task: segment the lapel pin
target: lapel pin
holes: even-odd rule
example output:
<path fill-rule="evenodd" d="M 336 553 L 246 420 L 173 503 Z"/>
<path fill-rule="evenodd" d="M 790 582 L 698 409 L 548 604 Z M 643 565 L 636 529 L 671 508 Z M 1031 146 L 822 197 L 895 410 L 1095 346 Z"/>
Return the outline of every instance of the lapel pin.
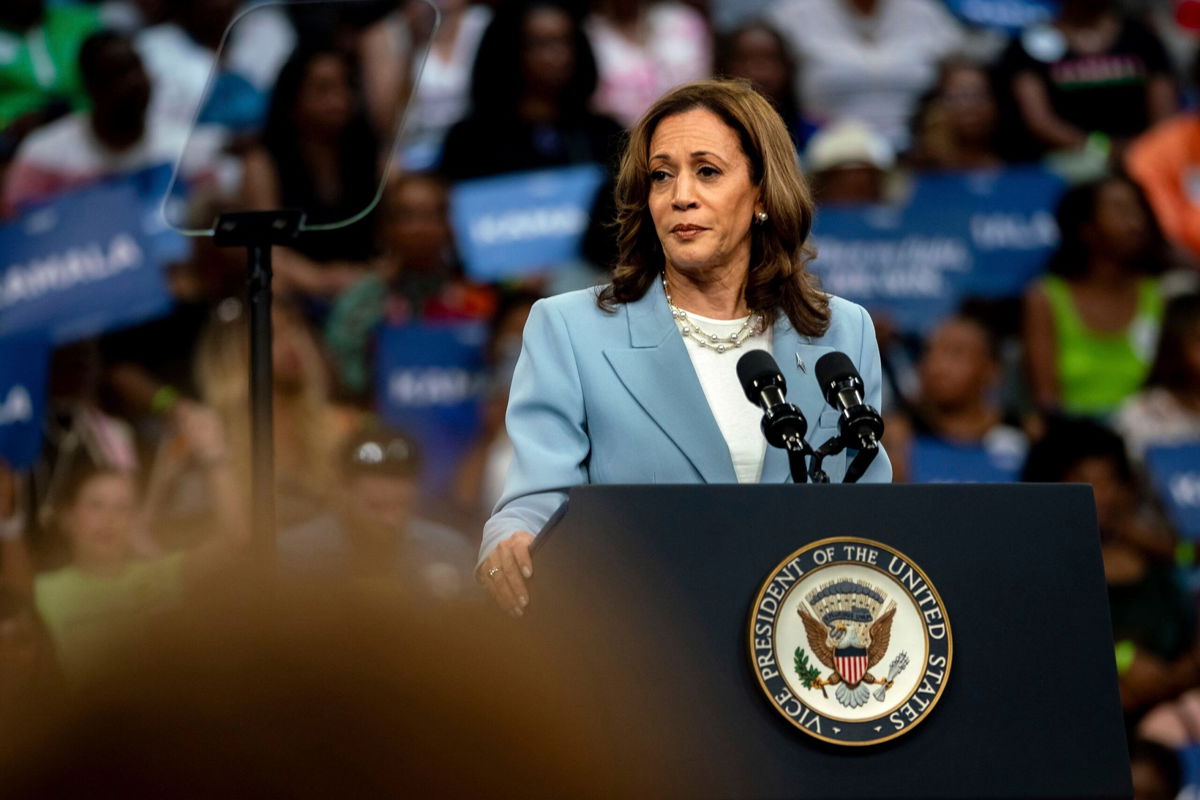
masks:
<path fill-rule="evenodd" d="M 798 352 L 795 356 L 796 360 L 796 365 L 800 370 L 801 372 L 806 374 L 807 371 L 806 366 L 804 361 Z"/>

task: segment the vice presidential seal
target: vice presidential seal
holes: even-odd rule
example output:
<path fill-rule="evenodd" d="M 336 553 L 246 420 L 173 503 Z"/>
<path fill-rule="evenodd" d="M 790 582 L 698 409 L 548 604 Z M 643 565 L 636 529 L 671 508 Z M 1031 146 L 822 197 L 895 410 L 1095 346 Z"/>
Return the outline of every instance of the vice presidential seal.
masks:
<path fill-rule="evenodd" d="M 924 572 L 901 553 L 875 541 L 851 537 L 838 537 L 815 542 L 791 554 L 767 577 L 753 606 L 749 629 L 750 657 L 755 676 L 774 707 L 799 729 L 823 741 L 855 746 L 874 744 L 902 736 L 926 718 L 941 697 L 949 676 L 953 651 L 950 625 L 942 600 Z"/>

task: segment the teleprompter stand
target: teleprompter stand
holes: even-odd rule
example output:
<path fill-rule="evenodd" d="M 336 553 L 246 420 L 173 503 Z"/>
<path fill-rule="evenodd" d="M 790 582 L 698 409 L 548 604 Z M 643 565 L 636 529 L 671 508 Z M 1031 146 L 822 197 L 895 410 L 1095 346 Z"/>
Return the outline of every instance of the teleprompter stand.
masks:
<path fill-rule="evenodd" d="M 537 537 L 530 611 L 518 626 L 532 639 L 520 644 L 531 661 L 565 647 L 586 652 L 593 665 L 570 679 L 603 712 L 580 715 L 579 725 L 598 726 L 604 741 L 637 741 L 611 757 L 613 768 L 667 779 L 669 796 L 744 798 L 1038 798 L 1129 797 L 1131 784 L 1093 499 L 1089 487 L 1053 485 L 807 485 L 770 486 L 588 486 L 572 489 L 566 512 Z M 943 600 L 953 633 L 953 664 L 943 696 L 925 720 L 901 737 L 865 747 L 843 747 L 806 736 L 768 703 L 752 671 L 748 635 L 752 605 L 765 578 L 794 551 L 816 540 L 843 536 L 874 540 L 904 554 L 924 570 Z M 649 730 L 659 748 L 630 733 Z"/>
<path fill-rule="evenodd" d="M 298 234 L 305 215 L 299 210 L 229 212 L 218 217 L 213 241 L 219 247 L 246 247 L 248 262 L 248 300 L 250 327 L 250 396 L 252 432 L 252 540 L 256 555 L 265 560 L 273 556 L 275 544 L 275 511 L 273 429 L 273 379 L 271 297 L 272 270 L 271 253 L 273 247 L 292 243 Z"/>

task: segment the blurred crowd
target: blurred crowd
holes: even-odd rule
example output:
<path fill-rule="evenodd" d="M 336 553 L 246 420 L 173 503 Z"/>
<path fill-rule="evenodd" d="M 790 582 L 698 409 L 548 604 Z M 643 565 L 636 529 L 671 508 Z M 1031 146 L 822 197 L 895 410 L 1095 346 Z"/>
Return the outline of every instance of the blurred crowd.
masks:
<path fill-rule="evenodd" d="M 1200 438 L 1200 4 L 1189 0 L 993 0 L 1023 24 L 988 25 L 951 0 L 540 0 L 486 3 L 438 0 L 439 26 L 425 3 L 374 0 L 286 5 L 225 0 L 6 0 L 0 7 L 0 210 L 12 224 L 58 197 L 169 162 L 188 192 L 175 224 L 205 229 L 222 210 L 302 208 L 313 230 L 274 250 L 274 402 L 278 565 L 295 575 L 337 575 L 418 604 L 475 603 L 474 548 L 511 456 L 502 418 L 527 309 L 542 295 L 603 281 L 613 255 L 611 183 L 599 189 L 578 260 L 565 268 L 534 269 L 499 283 L 472 276 L 450 217 L 454 187 L 474 179 L 591 163 L 612 172 L 623 132 L 663 90 L 714 74 L 752 81 L 784 117 L 821 209 L 868 209 L 900 202 L 915 175 L 996 171 L 1037 163 L 1068 185 L 1057 205 L 1058 247 L 1021 296 L 968 301 L 917 337 L 899 330 L 884 312 L 874 314 L 885 364 L 886 441 L 898 481 L 928 480 L 925 456 L 943 446 L 986 453 L 1022 480 L 1091 483 L 1095 492 L 1122 693 L 1143 796 L 1169 797 L 1200 776 L 1200 651 L 1196 544 L 1172 523 L 1145 470 L 1147 451 Z M 160 318 L 57 346 L 52 355 L 42 454 L 29 470 L 0 469 L 0 717 L 33 693 L 80 681 L 108 650 L 197 588 L 227 581 L 249 548 L 250 439 L 245 255 L 197 236 L 168 268 L 173 307 Z M 385 413 L 377 361 L 381 330 L 424 323 L 477 325 L 485 379 L 473 396 L 472 439 L 449 456 L 431 451 L 425 431 L 405 430 Z"/>

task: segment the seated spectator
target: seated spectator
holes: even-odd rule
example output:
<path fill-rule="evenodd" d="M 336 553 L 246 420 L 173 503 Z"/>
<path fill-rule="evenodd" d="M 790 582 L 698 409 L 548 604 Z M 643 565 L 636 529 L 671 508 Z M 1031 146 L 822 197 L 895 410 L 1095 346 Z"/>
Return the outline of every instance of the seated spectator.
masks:
<path fill-rule="evenodd" d="M 930 466 L 920 463 L 921 443 L 929 441 L 979 453 L 978 461 L 999 478 L 1011 471 L 1008 481 L 1016 477 L 1029 443 L 1014 420 L 1008 419 L 996 400 L 1001 374 L 999 341 L 982 319 L 961 312 L 939 324 L 931 333 L 917 367 L 920 383 L 919 394 L 910 411 L 887 414 L 884 441 L 891 458 L 896 482 L 919 481 L 935 478 L 946 479 L 945 475 L 929 476 Z"/>
<path fill-rule="evenodd" d="M 922 102 L 914 118 L 913 147 L 907 159 L 915 168 L 926 170 L 959 170 L 988 169 L 1000 166 L 1004 161 L 999 149 L 997 102 L 987 70 L 968 61 L 952 60 L 942 64 L 937 84 Z"/>
<path fill-rule="evenodd" d="M 373 342 L 379 324 L 400 324 L 412 320 L 474 320 L 489 318 L 496 304 L 491 289 L 466 281 L 457 259 L 449 217 L 449 199 L 446 185 L 434 175 L 408 174 L 393 181 L 387 191 L 381 217 L 381 241 L 384 254 L 370 273 L 338 295 L 325 326 L 325 338 L 344 390 L 353 398 L 365 401 L 371 389 Z"/>
<path fill-rule="evenodd" d="M 304 209 L 307 225 L 328 225 L 350 221 L 370 207 L 379 189 L 379 145 L 355 93 L 355 68 L 343 54 L 332 49 L 298 50 L 282 68 L 272 96 L 260 146 L 246 155 L 243 204 L 249 209 Z M 374 254 L 371 213 L 351 224 L 333 229 L 302 233 L 291 248 L 275 248 L 277 288 L 325 298 L 331 297 L 363 274 L 363 263 Z"/>
<path fill-rule="evenodd" d="M 1174 568 L 1176 541 L 1142 498 L 1120 437 L 1094 422 L 1061 420 L 1051 425 L 1046 435 L 1031 448 L 1021 479 L 1034 482 L 1076 482 L 1092 484 L 1116 647 L 1121 698 L 1128 720 L 1133 724 L 1147 711 L 1162 703 L 1169 703 L 1200 686 L 1200 650 L 1197 646 L 1196 609 L 1177 583 Z"/>
<path fill-rule="evenodd" d="M 1143 388 L 1122 407 L 1115 418 L 1115 425 L 1124 437 L 1133 458 L 1139 461 L 1148 447 L 1200 440 L 1200 293 L 1173 298 L 1166 306 L 1158 349 Z"/>
<path fill-rule="evenodd" d="M 884 136 L 894 150 L 905 150 L 909 144 L 910 120 L 919 98 L 936 82 L 938 64 L 963 46 L 963 31 L 940 3 L 927 0 L 780 0 L 771 8 L 768 18 L 790 43 L 799 63 L 797 78 L 802 106 L 819 125 L 850 118 L 862 121 Z"/>
<path fill-rule="evenodd" d="M 1058 15 L 1052 22 L 1033 26 L 1014 39 L 1005 53 L 1001 67 L 1025 126 L 1044 150 L 1082 149 L 1093 134 L 1100 134 L 1121 144 L 1174 113 L 1177 107 L 1176 88 L 1169 59 L 1159 39 L 1140 23 L 1115 10 L 1113 0 L 1064 0 Z"/>
<path fill-rule="evenodd" d="M 6 0 L 0 12 L 0 132 L 16 124 L 23 134 L 45 121 L 47 106 L 64 103 L 68 109 L 79 110 L 87 107 L 88 99 L 81 81 L 79 65 L 79 52 L 85 39 L 101 27 L 96 7 L 85 5 L 46 4 L 45 0 Z"/>
<path fill-rule="evenodd" d="M 1163 239 L 1141 189 L 1126 177 L 1113 176 L 1072 188 L 1062 197 L 1056 214 L 1062 242 L 1047 267 L 1050 274 L 1036 283 L 1026 294 L 1023 338 L 1032 399 L 1042 411 L 1100 417 L 1111 413 L 1141 386 L 1148 372 L 1163 313 L 1163 301 L 1157 276 L 1164 269 Z"/>
<path fill-rule="evenodd" d="M 194 425 L 185 432 L 188 455 L 206 471 L 214 506 L 220 517 L 210 538 L 195 549 L 145 560 L 135 559 L 135 546 L 143 520 L 134 474 L 111 470 L 84 471 L 72 485 L 56 512 L 57 524 L 71 545 L 70 565 L 38 576 L 34 587 L 38 611 L 48 627 L 67 677 L 79 678 L 119 638 L 134 631 L 156 613 L 178 602 L 187 584 L 198 582 L 225 566 L 248 535 L 239 488 L 229 464 L 225 440 L 215 415 L 196 416 Z"/>
<path fill-rule="evenodd" d="M 895 154 L 886 140 L 866 125 L 852 121 L 844 121 L 823 129 L 812 137 L 805 152 L 804 165 L 812 180 L 814 197 L 821 206 L 851 206 L 883 203 L 887 199 L 889 174 L 895 162 Z"/>
<path fill-rule="evenodd" d="M 481 41 L 472 74 L 471 113 L 449 131 L 439 169 L 451 181 L 505 173 L 584 163 L 613 164 L 621 127 L 611 119 L 588 110 L 597 84 L 596 60 L 578 17 L 556 0 L 531 0 L 500 7 Z"/>
<path fill-rule="evenodd" d="M 1133 141 L 1125 154 L 1125 166 L 1131 176 L 1141 183 L 1167 237 L 1194 258 L 1200 258 L 1200 187 L 1194 179 L 1200 169 L 1200 112 L 1186 111 L 1159 123 Z M 1191 67 L 1191 79 L 1194 86 L 1200 86 L 1200 52 Z"/>
<path fill-rule="evenodd" d="M 585 26 L 595 54 L 599 75 L 595 104 L 596 110 L 610 115 L 627 128 L 632 127 L 645 110 L 667 90 L 679 84 L 709 78 L 712 74 L 712 34 L 704 17 L 692 7 L 681 2 L 645 2 L 641 0 L 596 0 Z"/>
<path fill-rule="evenodd" d="M 333 483 L 335 456 L 339 442 L 354 424 L 356 414 L 331 403 L 330 376 L 318 343 L 305 318 L 294 306 L 276 301 L 273 316 L 273 341 L 276 510 L 280 528 L 292 527 L 324 512 Z M 240 486 L 251 486 L 251 436 L 249 370 L 249 320 L 237 300 L 223 303 L 200 338 L 195 358 L 196 380 L 203 404 L 217 413 L 228 433 L 233 470 Z"/>
<path fill-rule="evenodd" d="M 80 68 L 92 110 L 76 112 L 33 132 L 22 144 L 7 175 L 3 203 L 11 210 L 105 178 L 153 166 L 176 163 L 188 145 L 189 161 L 184 164 L 184 176 L 197 184 L 213 183 L 215 156 L 221 145 L 220 136 L 200 128 L 189 138 L 189 128 L 161 120 L 147 113 L 152 89 L 141 60 L 129 39 L 117 33 L 101 32 L 87 38 L 80 50 Z"/>
<path fill-rule="evenodd" d="M 1133 796 L 1134 800 L 1177 800 L 1183 787 L 1183 772 L 1179 756 L 1169 748 L 1157 742 L 1139 738 L 1130 743 L 1130 765 L 1134 792 Z"/>
<path fill-rule="evenodd" d="M 183 0 L 173 3 L 171 19 L 141 31 L 134 41 L 156 88 L 152 111 L 178 124 L 190 125 L 193 120 L 223 127 L 238 134 L 256 131 L 262 121 L 268 89 L 294 45 L 295 37 L 282 11 L 270 7 L 253 9 L 233 27 L 229 28 L 241 6 L 249 5 L 237 0 Z M 216 57 L 228 29 L 230 33 L 220 60 Z M 246 51 L 251 49 L 253 57 L 248 59 Z"/>
<path fill-rule="evenodd" d="M 349 576 L 410 593 L 414 599 L 452 600 L 477 593 L 472 577 L 476 551 L 459 532 L 415 516 L 421 459 L 415 442 L 397 430 L 369 425 L 351 435 L 338 455 L 334 510 L 280 533 L 278 545 L 282 565 L 292 570 Z"/>
<path fill-rule="evenodd" d="M 431 39 L 421 40 L 424 6 L 409 4 L 363 32 L 362 61 L 364 68 L 364 88 L 381 134 L 395 129 L 400 112 L 404 111 L 404 126 L 396 155 L 399 165 L 407 171 L 420 171 L 435 168 L 440 158 L 445 137 L 451 126 L 467 115 L 469 109 L 470 75 L 481 38 L 492 17 L 491 8 L 464 0 L 443 0 L 437 4 L 442 19 Z M 421 72 L 406 109 L 399 107 L 413 72 L 418 66 Z M 424 63 L 416 63 L 422 54 Z"/>
<path fill-rule="evenodd" d="M 725 77 L 747 79 L 761 93 L 768 98 L 783 118 L 798 152 L 802 152 L 815 127 L 807 119 L 801 109 L 796 88 L 796 63 L 786 41 L 772 25 L 764 22 L 748 22 L 717 39 L 716 74 Z"/>

